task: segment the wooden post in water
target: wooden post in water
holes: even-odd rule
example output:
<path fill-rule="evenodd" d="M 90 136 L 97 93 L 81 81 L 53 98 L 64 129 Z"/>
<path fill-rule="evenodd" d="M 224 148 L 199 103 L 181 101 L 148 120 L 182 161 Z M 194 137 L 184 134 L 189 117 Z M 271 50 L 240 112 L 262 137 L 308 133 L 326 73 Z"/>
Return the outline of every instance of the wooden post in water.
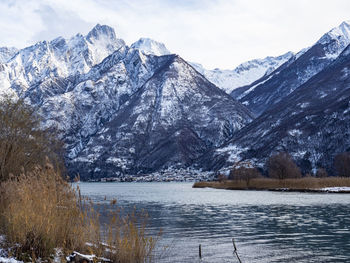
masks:
<path fill-rule="evenodd" d="M 234 241 L 234 238 L 232 238 L 233 248 L 234 246 L 234 252 L 233 252 L 236 256 L 239 262 L 242 263 L 242 262 L 238 254 L 236 245 Z"/>
<path fill-rule="evenodd" d="M 201 244 L 199 244 L 199 257 L 201 260 L 202 257 Z"/>

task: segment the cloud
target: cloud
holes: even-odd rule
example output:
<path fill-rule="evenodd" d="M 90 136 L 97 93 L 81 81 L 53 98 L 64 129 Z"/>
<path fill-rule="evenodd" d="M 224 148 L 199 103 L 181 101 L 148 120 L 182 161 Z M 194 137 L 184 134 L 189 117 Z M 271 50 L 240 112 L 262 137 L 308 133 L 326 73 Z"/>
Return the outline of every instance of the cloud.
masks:
<path fill-rule="evenodd" d="M 324 33 L 343 21 L 349 19 L 350 1 L 346 0 L 282 0 L 176 0 L 112 0 L 29 0 L 25 1 L 13 0 L 5 0 L 0 2 L 0 29 L 2 33 L 0 45 L 13 45 L 22 47 L 39 40 L 50 39 L 60 35 L 68 37 L 79 32 L 85 34 L 97 23 L 110 25 L 114 27 L 118 36 L 124 39 L 130 44 L 141 37 L 149 37 L 165 43 L 169 50 L 179 54 L 189 61 L 199 62 L 210 68 L 218 67 L 225 68 L 233 68 L 238 64 L 247 60 L 272 55 L 279 55 L 288 51 L 297 51 L 314 43 Z"/>
<path fill-rule="evenodd" d="M 32 40 L 36 42 L 45 39 L 53 39 L 59 36 L 69 37 L 79 32 L 85 32 L 86 28 L 90 28 L 94 26 L 94 23 L 90 23 L 83 20 L 75 13 L 71 11 L 67 10 L 63 10 L 58 8 L 54 9 L 48 5 L 43 5 L 34 11 L 40 18 L 42 22 L 43 30 L 36 32 L 32 39 Z"/>

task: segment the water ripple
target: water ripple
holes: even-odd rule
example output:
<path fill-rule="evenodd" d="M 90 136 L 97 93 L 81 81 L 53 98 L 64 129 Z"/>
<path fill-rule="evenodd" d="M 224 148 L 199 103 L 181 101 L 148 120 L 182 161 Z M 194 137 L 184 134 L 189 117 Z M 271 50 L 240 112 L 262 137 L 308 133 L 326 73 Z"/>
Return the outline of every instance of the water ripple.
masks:
<path fill-rule="evenodd" d="M 192 189 L 190 184 L 120 184 L 92 184 L 84 183 L 80 185 L 82 193 L 91 197 L 95 202 L 103 202 L 105 195 L 108 199 L 117 198 L 118 204 L 128 208 L 136 207 L 148 211 L 150 218 L 149 232 L 157 233 L 160 228 L 164 229 L 161 246 L 169 246 L 168 252 L 157 261 L 164 262 L 199 262 L 198 255 L 198 245 L 202 243 L 203 253 L 203 262 L 235 262 L 232 251 L 231 237 L 235 238 L 239 253 L 244 262 L 350 262 L 350 218 L 348 214 L 350 206 L 350 195 L 315 194 L 299 193 L 253 192 L 216 190 L 210 189 Z"/>

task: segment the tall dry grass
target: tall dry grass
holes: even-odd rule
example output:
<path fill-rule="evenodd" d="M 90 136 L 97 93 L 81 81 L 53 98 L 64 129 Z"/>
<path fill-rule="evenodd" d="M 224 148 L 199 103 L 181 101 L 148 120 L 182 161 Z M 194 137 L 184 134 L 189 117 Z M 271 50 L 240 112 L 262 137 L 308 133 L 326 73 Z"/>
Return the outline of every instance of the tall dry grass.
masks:
<path fill-rule="evenodd" d="M 74 190 L 69 183 L 63 180 L 59 173 L 54 170 L 52 165 L 48 163 L 44 167 L 36 166 L 32 172 L 23 173 L 18 176 L 10 176 L 10 179 L 0 185 L 0 233 L 5 235 L 8 245 L 12 252 L 13 256 L 26 262 L 30 261 L 35 262 L 41 259 L 50 260 L 55 252 L 55 248 L 59 248 L 63 251 L 63 255 L 68 255 L 74 251 L 93 254 L 99 257 L 109 258 L 113 262 L 127 263 L 136 262 L 151 262 L 153 258 L 152 252 L 158 239 L 147 235 L 146 230 L 146 217 L 142 217 L 134 212 L 129 214 L 123 214 L 115 207 L 109 211 L 109 221 L 105 224 L 101 224 L 100 213 L 90 201 L 82 198 L 78 190 Z"/>
<path fill-rule="evenodd" d="M 26 261 L 41 258 L 45 258 L 53 254 L 55 248 L 59 247 L 65 250 L 77 249 L 83 249 L 86 230 L 85 232 L 83 221 L 80 210 L 77 205 L 75 193 L 71 187 L 54 170 L 50 164 L 46 164 L 43 168 L 39 166 L 35 167 L 33 172 L 23 173 L 19 176 L 10 176 L 9 180 L 1 184 L 1 230 L 6 236 L 8 243 L 12 245 L 16 244 L 14 252 L 14 256 Z"/>
<path fill-rule="evenodd" d="M 197 182 L 192 186 L 196 188 L 209 187 L 220 189 L 252 189 L 263 190 L 272 189 L 287 188 L 295 190 L 301 190 L 316 189 L 328 187 L 350 187 L 350 178 L 346 177 L 329 177 L 323 178 L 307 177 L 303 177 L 305 178 L 287 179 L 281 180 L 277 179 L 265 178 L 256 178 L 251 180 L 248 188 L 246 182 L 242 180 L 228 180 L 221 182 Z"/>
<path fill-rule="evenodd" d="M 105 241 L 108 248 L 107 253 L 105 256 L 115 262 L 152 262 L 154 258 L 153 251 L 155 248 L 159 235 L 155 239 L 151 236 L 147 236 L 146 230 L 147 222 L 147 215 L 144 213 L 139 214 L 134 211 L 128 215 L 123 217 L 120 213 L 114 213 L 106 227 L 106 237 Z"/>

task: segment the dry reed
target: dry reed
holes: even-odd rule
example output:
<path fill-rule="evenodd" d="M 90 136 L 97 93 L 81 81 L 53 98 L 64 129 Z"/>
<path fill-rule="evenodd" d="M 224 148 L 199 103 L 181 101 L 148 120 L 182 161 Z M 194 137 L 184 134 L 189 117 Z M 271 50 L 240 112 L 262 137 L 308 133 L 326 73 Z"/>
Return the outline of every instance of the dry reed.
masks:
<path fill-rule="evenodd" d="M 256 178 L 251 180 L 248 188 L 245 181 L 241 180 L 228 180 L 220 182 L 197 182 L 192 186 L 195 188 L 201 188 L 208 187 L 220 189 L 234 189 L 238 190 L 251 189 L 264 190 L 286 188 L 293 190 L 299 190 L 318 189 L 328 187 L 350 187 L 350 178 L 346 177 L 329 177 L 323 178 L 307 177 L 302 178 L 288 179 L 278 180 L 280 179 L 262 178 Z"/>
<path fill-rule="evenodd" d="M 113 207 L 109 215 L 110 220 L 104 226 L 101 222 L 99 211 L 95 209 L 91 201 L 81 197 L 79 189 L 75 190 L 61 178 L 60 174 L 54 171 L 53 166 L 47 163 L 44 167 L 36 166 L 32 172 L 23 173 L 19 176 L 11 176 L 9 180 L 0 184 L 0 233 L 5 235 L 10 250 L 15 257 L 26 262 L 30 261 L 35 262 L 39 260 L 51 260 L 55 252 L 55 248 L 59 248 L 63 251 L 63 255 L 68 255 L 74 251 L 79 251 L 83 253 L 95 254 L 96 256 L 108 258 L 113 262 L 125 263 L 136 262 L 152 262 L 152 252 L 158 240 L 146 234 L 146 218 L 134 212 L 123 216 L 117 208 L 114 201 L 112 201 Z"/>

